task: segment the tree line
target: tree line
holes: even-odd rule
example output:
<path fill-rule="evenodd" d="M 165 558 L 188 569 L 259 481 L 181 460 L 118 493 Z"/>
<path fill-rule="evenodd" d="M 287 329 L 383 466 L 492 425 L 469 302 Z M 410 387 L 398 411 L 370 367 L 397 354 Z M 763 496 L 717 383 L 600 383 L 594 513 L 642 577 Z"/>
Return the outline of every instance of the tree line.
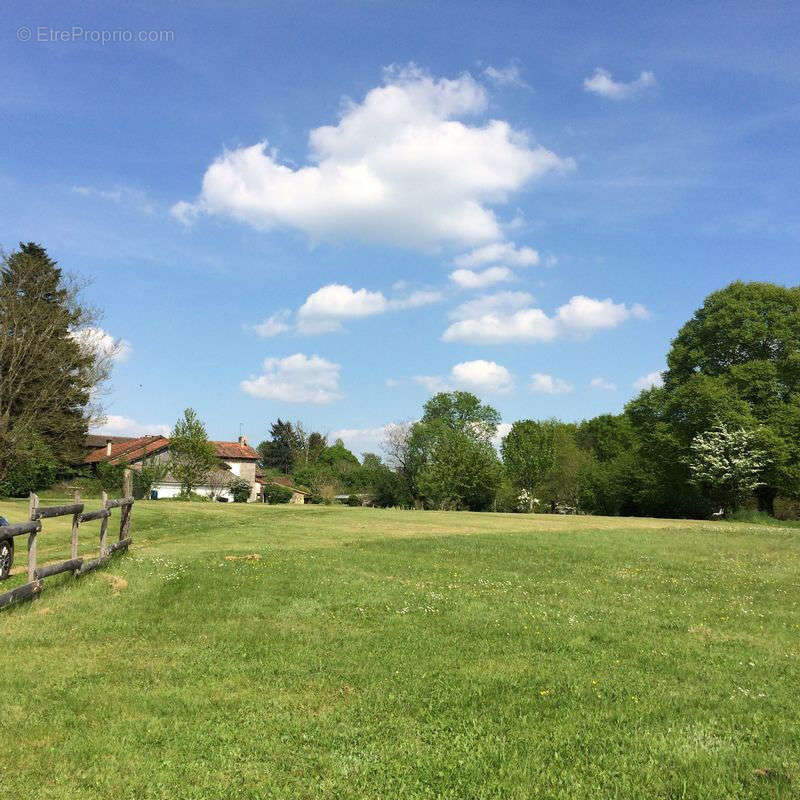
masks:
<path fill-rule="evenodd" d="M 762 511 L 774 515 L 776 499 L 791 503 L 800 500 L 800 289 L 765 283 L 735 283 L 711 295 L 679 331 L 668 354 L 663 384 L 644 390 L 618 414 L 605 414 L 576 423 L 550 419 L 517 420 L 496 449 L 499 412 L 468 392 L 440 393 L 428 400 L 418 421 L 389 428 L 383 457 L 368 452 L 361 462 L 339 441 L 330 447 L 321 433 L 306 434 L 301 424 L 278 420 L 259 449 L 264 467 L 293 475 L 297 482 L 309 486 L 318 501 L 342 492 L 366 492 L 377 505 L 448 509 L 512 511 L 561 511 L 619 515 L 702 518 L 731 512 L 750 500 Z"/>

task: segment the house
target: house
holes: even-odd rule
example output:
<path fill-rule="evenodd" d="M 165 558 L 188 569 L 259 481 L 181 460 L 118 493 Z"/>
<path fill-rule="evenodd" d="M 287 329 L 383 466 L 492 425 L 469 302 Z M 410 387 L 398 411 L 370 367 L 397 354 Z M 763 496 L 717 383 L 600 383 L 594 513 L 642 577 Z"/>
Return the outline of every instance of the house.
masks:
<path fill-rule="evenodd" d="M 250 502 L 258 500 L 261 494 L 261 485 L 256 479 L 257 452 L 248 444 L 246 437 L 240 436 L 237 442 L 213 442 L 219 461 L 219 469 L 209 474 L 204 484 L 194 489 L 199 495 L 233 500 L 227 484 L 233 477 L 239 477 L 247 481 L 251 487 Z M 131 438 L 121 437 L 105 437 L 105 446 L 96 446 L 97 436 L 86 437 L 88 453 L 83 462 L 93 467 L 100 463 L 107 463 L 112 465 L 127 464 L 134 470 L 140 469 L 145 459 L 167 464 L 170 457 L 169 449 L 170 443 L 169 438 L 158 435 Z M 171 498 L 180 495 L 180 484 L 168 473 L 164 479 L 153 486 L 156 498 Z"/>
<path fill-rule="evenodd" d="M 261 473 L 257 471 L 256 476 L 256 480 L 260 482 L 261 486 L 264 487 L 269 483 L 279 485 L 292 491 L 292 495 L 289 501 L 290 504 L 305 504 L 306 500 L 310 493 L 306 490 L 296 486 L 293 482 L 291 478 L 282 476 L 272 478 L 266 477 Z"/>

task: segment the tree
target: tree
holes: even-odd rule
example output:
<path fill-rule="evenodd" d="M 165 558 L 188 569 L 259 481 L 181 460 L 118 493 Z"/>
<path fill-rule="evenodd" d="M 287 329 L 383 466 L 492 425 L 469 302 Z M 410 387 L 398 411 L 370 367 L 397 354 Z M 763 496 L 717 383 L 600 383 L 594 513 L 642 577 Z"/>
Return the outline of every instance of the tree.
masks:
<path fill-rule="evenodd" d="M 766 455 L 758 446 L 759 437 L 757 431 L 748 431 L 742 428 L 729 430 L 724 424 L 718 424 L 711 429 L 695 436 L 691 444 L 691 456 L 689 464 L 693 482 L 700 486 L 708 495 L 726 511 L 735 511 L 743 501 L 762 483 L 761 476 L 766 465 Z"/>
<path fill-rule="evenodd" d="M 703 379 L 716 382 L 718 393 L 724 392 L 739 405 L 736 421 L 717 415 L 721 423 L 733 423 L 749 429 L 759 424 L 763 429 L 760 434 L 769 462 L 763 482 L 756 490 L 760 509 L 773 513 L 774 498 L 779 494 L 800 498 L 800 441 L 796 435 L 800 389 L 800 287 L 784 287 L 773 284 L 736 282 L 706 298 L 703 305 L 681 329 L 673 342 L 667 359 L 668 369 L 665 374 L 665 390 L 671 395 L 678 393 L 683 387 Z"/>
<path fill-rule="evenodd" d="M 575 440 L 575 426 L 559 424 L 555 427 L 553 438 L 553 462 L 544 479 L 542 488 L 545 496 L 549 499 L 552 511 L 558 505 L 565 504 L 573 508 L 578 508 L 581 489 L 581 477 L 591 458 L 587 452 L 579 448 Z"/>
<path fill-rule="evenodd" d="M 438 421 L 453 429 L 487 442 L 495 435 L 501 418 L 499 412 L 491 406 L 481 403 L 480 399 L 471 393 L 463 391 L 455 391 L 447 393 L 437 393 L 424 404 L 422 423 Z"/>
<path fill-rule="evenodd" d="M 290 421 L 284 421 L 279 418 L 276 422 L 271 425 L 270 434 L 271 438 L 259 444 L 257 448 L 260 458 L 261 466 L 265 469 L 277 469 L 283 474 L 290 474 L 294 466 L 296 454 L 303 449 L 303 444 L 294 427 Z"/>
<path fill-rule="evenodd" d="M 181 486 L 181 494 L 188 495 L 205 480 L 208 473 L 218 467 L 218 460 L 214 446 L 208 439 L 205 427 L 193 409 L 187 408 L 177 422 L 170 436 L 170 455 L 169 470 Z"/>
<path fill-rule="evenodd" d="M 493 446 L 481 437 L 450 426 L 446 421 L 434 420 L 416 424 L 414 434 L 416 444 L 424 459 L 417 478 L 420 493 L 430 505 L 443 510 L 453 509 L 486 510 L 491 507 L 502 476 L 502 470 Z"/>
<path fill-rule="evenodd" d="M 113 347 L 97 348 L 96 328 L 97 314 L 82 303 L 78 284 L 67 276 L 41 246 L 29 242 L 3 258 L 0 268 L 0 397 L 0 480 L 32 445 L 29 440 L 34 439 L 41 457 L 61 465 L 81 460 L 84 439 L 92 412 L 91 403 L 93 392 L 108 374 Z"/>
<path fill-rule="evenodd" d="M 532 499 L 554 465 L 555 453 L 555 434 L 558 424 L 556 420 L 536 421 L 528 419 L 515 422 L 501 444 L 501 452 L 506 471 L 514 487 L 521 492 L 524 491 Z"/>
<path fill-rule="evenodd" d="M 162 481 L 168 473 L 169 469 L 168 463 L 159 461 L 156 455 L 143 460 L 139 469 L 132 470 L 133 487 L 135 499 L 149 498 L 153 485 Z"/>

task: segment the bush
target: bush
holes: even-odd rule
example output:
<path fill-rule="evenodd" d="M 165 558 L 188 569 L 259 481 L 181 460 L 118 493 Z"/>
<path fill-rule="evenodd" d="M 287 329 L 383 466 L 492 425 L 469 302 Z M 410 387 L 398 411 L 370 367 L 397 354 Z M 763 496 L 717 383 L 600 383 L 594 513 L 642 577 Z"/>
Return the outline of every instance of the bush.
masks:
<path fill-rule="evenodd" d="M 122 492 L 124 471 L 128 467 L 125 463 L 114 465 L 104 462 L 97 463 L 97 477 L 101 485 L 103 490 L 112 496 L 121 496 Z"/>
<path fill-rule="evenodd" d="M 41 490 L 52 485 L 56 479 L 57 465 L 48 448 L 39 439 L 34 439 L 26 446 L 24 450 L 11 465 L 5 477 L 0 484 L 0 495 L 14 497 L 22 497 L 27 496 L 29 492 Z"/>
<path fill-rule="evenodd" d="M 347 497 L 346 504 L 352 507 L 361 506 L 361 500 L 357 495 L 351 494 Z"/>
<path fill-rule="evenodd" d="M 245 503 L 249 500 L 251 493 L 251 484 L 242 478 L 238 477 L 232 479 L 229 485 L 230 491 L 233 497 L 233 501 L 237 503 Z"/>
<path fill-rule="evenodd" d="M 272 504 L 284 504 L 289 502 L 293 494 L 291 490 L 284 486 L 272 483 L 267 485 L 264 489 L 264 496 L 267 503 Z"/>

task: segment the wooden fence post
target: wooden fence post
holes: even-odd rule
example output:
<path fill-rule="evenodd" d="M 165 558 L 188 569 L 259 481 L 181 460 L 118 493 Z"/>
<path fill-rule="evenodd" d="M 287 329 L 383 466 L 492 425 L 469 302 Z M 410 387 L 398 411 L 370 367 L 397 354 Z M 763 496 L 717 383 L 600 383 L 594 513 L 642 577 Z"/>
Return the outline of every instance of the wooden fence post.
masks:
<path fill-rule="evenodd" d="M 130 468 L 126 468 L 123 473 L 123 491 L 122 493 L 125 498 L 133 497 L 133 488 L 132 471 Z"/>
<path fill-rule="evenodd" d="M 70 558 L 74 560 L 78 558 L 78 536 L 81 512 L 76 512 L 73 516 L 71 538 Z M 74 489 L 74 504 L 80 504 L 80 489 Z"/>
<path fill-rule="evenodd" d="M 32 531 L 28 537 L 28 574 L 27 578 L 29 584 L 36 580 L 37 542 L 37 531 Z M 29 519 L 34 522 L 36 509 L 39 502 L 38 496 L 32 492 L 29 494 Z"/>
<path fill-rule="evenodd" d="M 101 521 L 100 544 L 100 557 L 106 556 L 106 549 L 107 545 L 106 541 L 107 535 L 107 531 L 108 517 L 104 517 Z M 108 496 L 105 490 L 102 494 L 102 501 L 104 510 L 108 508 Z"/>

